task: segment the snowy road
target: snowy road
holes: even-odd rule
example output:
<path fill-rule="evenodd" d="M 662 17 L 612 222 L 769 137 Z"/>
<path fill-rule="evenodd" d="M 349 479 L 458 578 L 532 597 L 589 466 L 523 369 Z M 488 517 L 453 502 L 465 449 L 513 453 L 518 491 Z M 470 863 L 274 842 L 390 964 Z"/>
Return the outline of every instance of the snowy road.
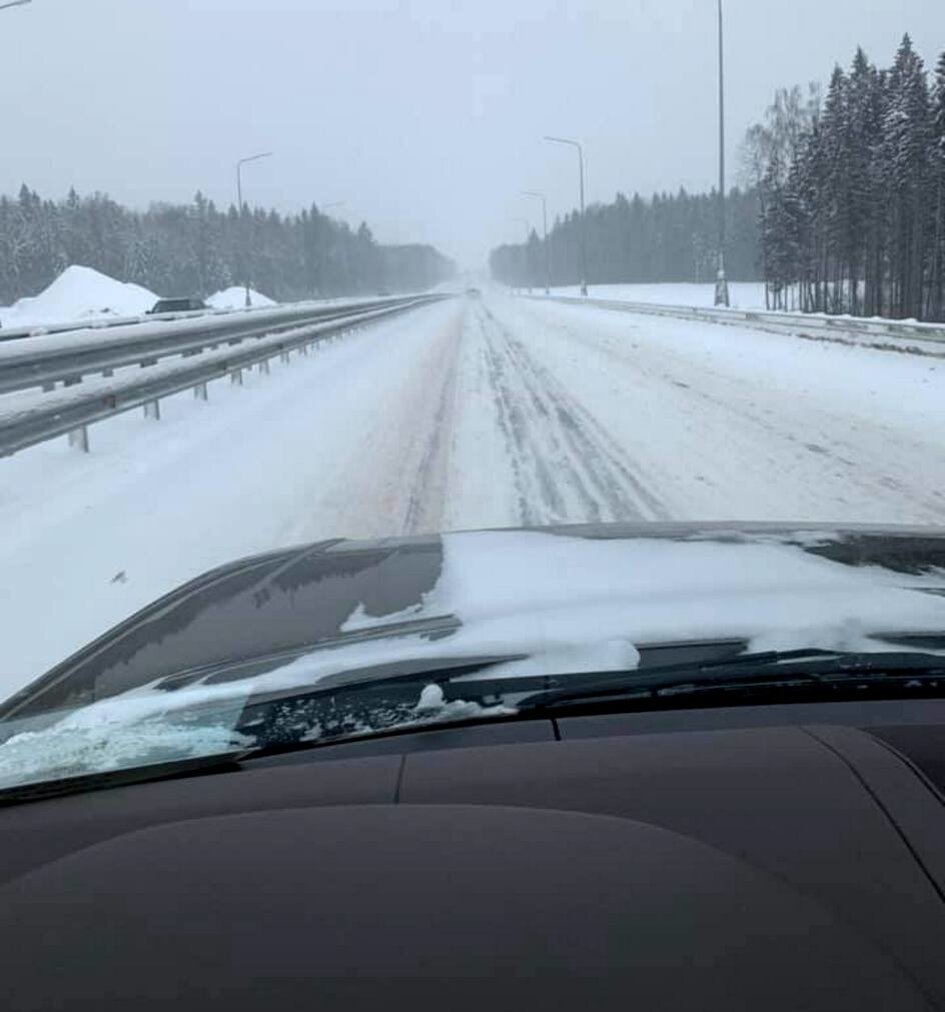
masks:
<path fill-rule="evenodd" d="M 61 439 L 0 462 L 0 695 L 12 691 L 140 606 L 201 571 L 235 557 L 308 540 L 492 526 L 612 519 L 777 520 L 945 524 L 945 364 L 941 360 L 801 340 L 790 337 L 488 294 L 482 300 L 454 299 L 366 329 L 239 388 L 214 383 L 208 405 L 183 396 L 167 399 L 160 425 L 129 414 L 95 427 L 93 455 L 72 454 Z"/>

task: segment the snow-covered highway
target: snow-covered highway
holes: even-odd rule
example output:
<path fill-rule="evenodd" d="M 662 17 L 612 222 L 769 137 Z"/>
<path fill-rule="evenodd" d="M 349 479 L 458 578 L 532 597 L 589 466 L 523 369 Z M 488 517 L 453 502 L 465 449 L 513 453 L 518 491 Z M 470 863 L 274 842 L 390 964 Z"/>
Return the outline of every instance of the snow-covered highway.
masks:
<path fill-rule="evenodd" d="M 426 307 L 348 336 L 238 387 L 214 383 L 209 404 L 181 394 L 164 402 L 160 424 L 129 414 L 96 426 L 92 455 L 70 452 L 63 438 L 0 462 L 0 695 L 8 694 L 105 629 L 179 583 L 218 563 L 286 544 L 339 536 L 362 537 L 448 529 L 610 519 L 765 520 L 945 524 L 945 362 L 939 359 L 802 340 L 785 336 L 486 293 L 482 299 L 462 298 Z"/>

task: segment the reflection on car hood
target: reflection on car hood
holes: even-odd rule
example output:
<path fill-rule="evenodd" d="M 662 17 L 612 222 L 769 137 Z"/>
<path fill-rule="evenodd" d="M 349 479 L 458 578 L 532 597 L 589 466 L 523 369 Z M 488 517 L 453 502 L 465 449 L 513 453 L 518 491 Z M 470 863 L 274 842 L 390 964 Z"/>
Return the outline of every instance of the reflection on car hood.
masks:
<path fill-rule="evenodd" d="M 0 709 L 0 717 L 18 717 L 102 699 L 181 675 L 278 655 L 295 657 L 309 683 L 333 673 L 404 660 L 492 655 L 528 655 L 532 660 L 507 666 L 507 672 L 589 670 L 636 665 L 639 648 L 661 643 L 736 638 L 749 641 L 753 649 L 817 646 L 861 650 L 873 634 L 945 631 L 945 530 L 713 524 L 606 524 L 534 529 L 471 532 L 366 542 L 331 541 L 242 560 L 205 574 L 143 610 L 11 698 Z"/>

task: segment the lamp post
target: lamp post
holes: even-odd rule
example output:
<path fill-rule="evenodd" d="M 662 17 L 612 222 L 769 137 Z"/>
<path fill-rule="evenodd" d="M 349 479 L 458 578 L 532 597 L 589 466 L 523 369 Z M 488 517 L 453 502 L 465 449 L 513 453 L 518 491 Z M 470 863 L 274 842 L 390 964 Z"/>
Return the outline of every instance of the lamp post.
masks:
<path fill-rule="evenodd" d="M 529 294 L 531 294 L 532 282 L 531 274 L 529 269 L 528 254 L 532 226 L 528 219 L 521 217 L 516 217 L 511 220 L 518 222 L 524 226 L 525 234 L 525 239 L 523 247 L 523 256 L 524 268 L 523 275 L 524 287 L 527 287 Z"/>
<path fill-rule="evenodd" d="M 521 191 L 522 195 L 526 197 L 540 200 L 542 204 L 543 236 L 543 240 L 545 256 L 545 295 L 550 294 L 550 252 L 548 240 L 547 211 L 547 202 L 544 194 L 533 191 Z"/>
<path fill-rule="evenodd" d="M 31 3 L 33 0 L 8 0 L 8 2 L 0 3 L 0 10 L 25 5 Z"/>
<path fill-rule="evenodd" d="M 244 164 L 273 156 L 271 152 L 264 152 L 240 159 L 236 164 L 238 203 L 239 214 L 242 219 L 243 212 L 242 177 L 242 168 Z M 245 298 L 245 308 L 251 308 L 249 258 L 248 244 L 246 244 L 246 256 L 244 266 Z"/>
<path fill-rule="evenodd" d="M 719 191 L 718 195 L 719 239 L 718 271 L 714 302 L 716 306 L 728 307 L 730 303 L 729 291 L 726 274 L 725 261 L 726 227 L 725 170 L 725 128 L 724 105 L 724 55 L 723 10 L 722 0 L 718 0 L 718 76 L 719 98 Z"/>
<path fill-rule="evenodd" d="M 569 145 L 577 149 L 579 161 L 580 201 L 581 231 L 581 294 L 586 297 L 588 293 L 587 282 L 587 252 L 586 229 L 584 173 L 584 162 L 582 145 L 578 141 L 560 137 L 545 136 L 544 139 L 551 142 Z"/>

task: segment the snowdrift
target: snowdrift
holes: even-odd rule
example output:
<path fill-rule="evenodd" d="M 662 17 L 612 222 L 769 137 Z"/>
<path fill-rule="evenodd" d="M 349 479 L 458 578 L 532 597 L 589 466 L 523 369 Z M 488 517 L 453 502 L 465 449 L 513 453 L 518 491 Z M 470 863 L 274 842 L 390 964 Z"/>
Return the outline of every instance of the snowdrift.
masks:
<path fill-rule="evenodd" d="M 91 268 L 75 265 L 67 268 L 50 286 L 37 296 L 20 299 L 10 308 L 0 308 L 0 320 L 4 328 L 43 325 L 114 316 L 119 317 L 140 315 L 148 311 L 157 300 L 157 296 L 142 286 L 118 281 Z"/>
<path fill-rule="evenodd" d="M 231 310 L 245 308 L 245 288 L 235 286 L 211 295 L 206 301 L 208 305 L 217 310 Z M 276 302 L 260 293 L 250 289 L 251 305 L 256 307 L 276 306 Z"/>

